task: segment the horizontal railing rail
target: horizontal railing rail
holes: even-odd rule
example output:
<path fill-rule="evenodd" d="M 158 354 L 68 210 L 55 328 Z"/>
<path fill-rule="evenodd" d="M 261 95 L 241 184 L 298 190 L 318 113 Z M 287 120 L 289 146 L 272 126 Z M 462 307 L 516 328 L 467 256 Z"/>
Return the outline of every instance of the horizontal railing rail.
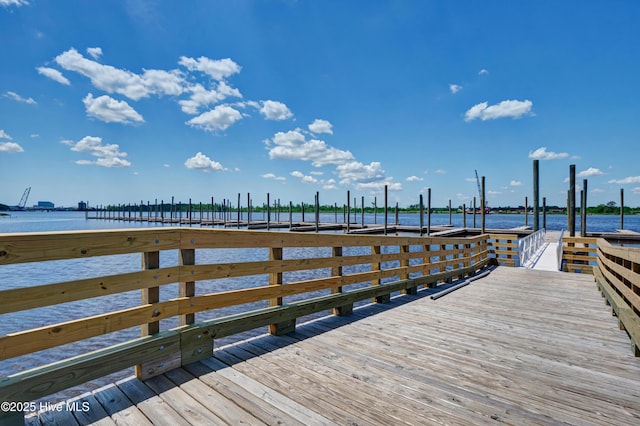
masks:
<path fill-rule="evenodd" d="M 74 262 L 71 266 L 62 263 L 60 268 L 77 268 L 79 263 L 93 265 L 94 259 L 123 255 L 141 254 L 141 270 L 114 271 L 108 276 L 98 267 L 97 275 L 50 283 L 35 282 L 16 288 L 0 285 L 0 313 L 4 317 L 39 309 L 55 309 L 68 303 L 80 304 L 79 313 L 71 318 L 44 324 L 26 323 L 25 328 L 0 335 L 0 360 L 6 360 L 136 327 L 141 327 L 141 337 L 127 339 L 91 352 L 81 352 L 69 358 L 0 377 L 0 401 L 30 401 L 135 365 L 138 377 L 147 378 L 212 355 L 214 339 L 266 326 L 273 335 L 294 331 L 297 318 L 325 310 L 341 315 L 350 314 L 355 302 L 366 300 L 386 302 L 395 291 L 414 295 L 419 286 L 434 286 L 438 283 L 474 274 L 490 263 L 515 263 L 517 236 L 487 235 L 465 238 L 328 234 L 187 228 L 151 229 L 9 234 L 0 234 L 0 266 L 27 264 L 35 270 L 44 262 Z M 130 306 L 108 309 L 112 301 L 118 301 L 131 291 L 139 291 L 143 297 Z M 89 301 L 105 296 L 107 302 L 100 304 L 97 313 L 83 308 Z"/>

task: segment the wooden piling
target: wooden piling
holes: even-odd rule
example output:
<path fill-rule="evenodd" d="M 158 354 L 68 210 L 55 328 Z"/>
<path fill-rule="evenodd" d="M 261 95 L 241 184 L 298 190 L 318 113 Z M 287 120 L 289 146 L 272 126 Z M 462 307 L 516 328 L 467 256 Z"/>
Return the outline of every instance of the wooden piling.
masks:
<path fill-rule="evenodd" d="M 431 188 L 428 188 L 427 191 L 427 236 L 430 236 L 431 224 Z"/>
<path fill-rule="evenodd" d="M 588 184 L 587 179 L 583 179 L 583 189 L 581 193 L 581 236 L 586 238 L 587 232 L 587 223 L 586 225 L 587 217 L 587 190 Z"/>
<path fill-rule="evenodd" d="M 533 216 L 533 230 L 538 232 L 539 228 L 539 160 L 535 159 L 533 162 Z"/>
<path fill-rule="evenodd" d="M 374 197 L 374 224 L 377 224 L 377 197 Z"/>
<path fill-rule="evenodd" d="M 388 187 L 386 184 L 384 187 L 384 235 L 387 235 L 388 227 Z"/>
<path fill-rule="evenodd" d="M 485 226 L 486 222 L 485 219 L 486 213 L 486 203 L 485 180 L 485 176 L 482 176 L 481 181 L 481 193 L 482 191 L 481 198 L 481 233 L 484 234 L 485 232 Z"/>
<path fill-rule="evenodd" d="M 575 163 L 570 166 L 570 173 L 569 180 L 570 178 L 569 198 L 569 206 L 568 210 L 569 220 L 569 229 L 570 237 L 575 237 L 575 216 L 576 212 L 575 179 L 576 175 L 575 170 Z"/>
<path fill-rule="evenodd" d="M 476 200 L 477 202 L 475 195 L 473 198 L 473 228 L 475 228 L 477 227 L 476 220 L 476 213 L 477 205 Z"/>
<path fill-rule="evenodd" d="M 270 213 L 271 215 L 270 206 L 270 195 L 271 194 L 267 193 L 267 230 L 270 230 Z"/>
<path fill-rule="evenodd" d="M 350 192 L 351 191 L 347 190 L 347 199 L 346 224 L 346 232 L 349 233 L 350 231 Z"/>
<path fill-rule="evenodd" d="M 620 190 L 620 229 L 623 230 L 624 228 L 624 190 L 622 187 Z"/>
<path fill-rule="evenodd" d="M 424 218 L 424 211 L 423 196 L 424 195 L 420 194 L 419 199 L 419 213 L 420 217 L 419 222 L 420 232 L 420 236 L 423 236 Z"/>
<path fill-rule="evenodd" d="M 466 203 L 463 203 L 462 207 L 463 223 L 463 228 L 465 228 L 465 230 L 467 226 L 466 215 Z"/>
<path fill-rule="evenodd" d="M 316 191 L 315 198 L 315 232 L 318 233 L 319 231 L 319 193 L 320 192 Z"/>

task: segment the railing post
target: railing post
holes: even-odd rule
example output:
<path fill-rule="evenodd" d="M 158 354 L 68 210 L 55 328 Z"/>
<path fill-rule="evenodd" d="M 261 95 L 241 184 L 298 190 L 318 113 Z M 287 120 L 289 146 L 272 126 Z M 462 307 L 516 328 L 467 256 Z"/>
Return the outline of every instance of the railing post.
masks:
<path fill-rule="evenodd" d="M 151 252 L 142 252 L 142 269 L 147 270 L 158 269 L 160 266 L 159 255 L 159 251 L 155 251 Z M 159 287 L 150 287 L 142 290 L 141 299 L 141 304 L 151 304 L 159 302 Z M 141 336 L 145 336 L 158 333 L 159 331 L 159 320 L 141 325 Z"/>
<path fill-rule="evenodd" d="M 191 266 L 195 265 L 195 249 L 181 249 L 179 252 L 179 266 Z M 191 297 L 195 296 L 195 281 L 180 281 L 179 286 L 179 297 Z M 179 315 L 179 325 L 187 325 L 195 323 L 195 314 Z"/>
<path fill-rule="evenodd" d="M 439 261 L 444 263 L 447 259 L 446 258 L 447 245 L 445 244 L 440 244 L 439 257 Z M 446 283 L 452 283 L 453 281 L 453 277 L 450 277 L 446 279 Z M 444 272 L 446 271 L 446 267 L 440 267 L 438 272 Z"/>
<path fill-rule="evenodd" d="M 372 302 L 377 303 L 388 303 L 390 300 L 390 294 L 378 296 L 373 299 Z M 381 262 L 371 262 L 371 270 L 372 272 L 376 271 L 381 272 Z M 381 255 L 381 246 L 371 246 L 371 255 L 377 255 L 377 256 Z M 380 286 L 381 282 L 380 278 L 376 278 L 371 280 L 371 286 Z"/>
<path fill-rule="evenodd" d="M 180 366 L 181 364 L 181 356 L 180 352 L 169 353 L 163 358 L 134 366 L 135 368 L 135 374 L 141 381 L 153 377 Z M 160 265 L 159 256 L 159 251 L 142 252 L 142 269 L 147 270 L 159 269 Z M 143 305 L 157 303 L 160 301 L 159 294 L 159 286 L 142 289 L 142 294 L 141 301 Z M 159 332 L 159 321 L 154 321 L 141 326 L 141 336 L 148 336 Z M 159 315 L 161 313 L 155 310 L 153 316 Z"/>
<path fill-rule="evenodd" d="M 400 266 L 406 269 L 401 273 L 399 278 L 402 280 L 409 279 L 409 272 L 408 274 L 409 263 L 410 263 L 408 258 L 405 258 L 400 261 Z M 413 295 L 417 295 L 417 286 L 414 286 L 401 291 L 401 294 Z M 400 248 L 400 252 L 405 255 L 408 256 L 410 249 L 410 245 L 402 245 Z"/>
<path fill-rule="evenodd" d="M 423 244 L 423 251 L 424 255 L 423 260 L 423 268 L 422 275 L 427 276 L 431 274 L 431 246 L 430 244 Z M 428 288 L 432 288 L 436 287 L 437 283 L 433 282 L 427 285 Z"/>
<path fill-rule="evenodd" d="M 271 335 L 281 335 L 295 332 L 296 322 L 295 318 L 290 320 L 278 323 L 270 324 L 268 328 Z M 273 272 L 269 274 L 269 285 L 274 286 L 283 284 L 283 272 Z M 269 260 L 283 260 L 283 247 L 272 247 L 270 250 Z M 278 297 L 273 299 L 270 299 L 269 304 L 271 307 L 282 306 L 283 302 L 283 297 Z"/>
<path fill-rule="evenodd" d="M 332 309 L 333 315 L 343 316 L 350 315 L 353 311 L 353 303 L 348 304 L 340 306 Z M 340 265 L 334 265 L 331 269 L 331 275 L 337 277 L 342 277 L 343 271 L 343 267 Z M 343 247 L 339 246 L 340 247 L 332 247 L 332 254 L 333 258 L 337 261 L 338 258 L 342 257 L 343 253 Z M 332 294 L 342 293 L 344 287 L 340 286 L 331 289 Z"/>

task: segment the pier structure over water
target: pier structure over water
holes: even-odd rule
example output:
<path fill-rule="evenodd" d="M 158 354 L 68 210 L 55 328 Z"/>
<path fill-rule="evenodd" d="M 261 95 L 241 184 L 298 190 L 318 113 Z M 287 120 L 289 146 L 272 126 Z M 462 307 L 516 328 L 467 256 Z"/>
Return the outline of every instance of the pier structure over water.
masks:
<path fill-rule="evenodd" d="M 93 351 L 74 347 L 81 352 L 65 359 L 0 377 L 0 400 L 11 402 L 0 414 L 2 424 L 93 424 L 190 424 L 357 424 L 429 424 L 528 423 L 637 424 L 640 419 L 640 249 L 615 246 L 601 238 L 561 237 L 558 254 L 564 269 L 582 274 L 519 268 L 518 234 L 485 234 L 457 237 L 321 234 L 179 227 L 0 235 L 0 266 L 70 260 L 74 266 L 103 256 L 140 254 L 142 270 L 100 274 L 75 280 L 0 290 L 0 314 L 7 315 L 107 296 L 111 301 L 133 290 L 141 292 L 141 303 L 114 311 L 106 303 L 100 313 L 79 310 L 74 317 L 0 336 L 1 359 L 10 359 L 69 344 L 65 348 L 118 331 L 140 326 L 141 336 Z M 32 401 L 133 366 L 135 376 L 39 411 Z M 214 343 L 222 338 L 264 326 L 269 334 L 218 348 Z M 299 324 L 309 315 L 323 311 L 334 315 Z M 177 263 L 162 264 L 163 252 L 177 253 Z M 176 295 L 160 289 L 177 284 Z M 232 288 L 221 286 L 231 280 L 238 284 Z"/>

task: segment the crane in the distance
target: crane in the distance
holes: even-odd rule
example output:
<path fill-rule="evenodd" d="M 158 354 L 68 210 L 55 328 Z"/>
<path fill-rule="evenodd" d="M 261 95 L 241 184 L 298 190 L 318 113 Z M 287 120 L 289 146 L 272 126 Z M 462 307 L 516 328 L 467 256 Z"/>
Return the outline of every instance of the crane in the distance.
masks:
<path fill-rule="evenodd" d="M 17 210 L 24 210 L 25 207 L 30 193 L 31 187 L 27 187 L 29 188 L 26 188 L 17 206 L 13 207 Z"/>

